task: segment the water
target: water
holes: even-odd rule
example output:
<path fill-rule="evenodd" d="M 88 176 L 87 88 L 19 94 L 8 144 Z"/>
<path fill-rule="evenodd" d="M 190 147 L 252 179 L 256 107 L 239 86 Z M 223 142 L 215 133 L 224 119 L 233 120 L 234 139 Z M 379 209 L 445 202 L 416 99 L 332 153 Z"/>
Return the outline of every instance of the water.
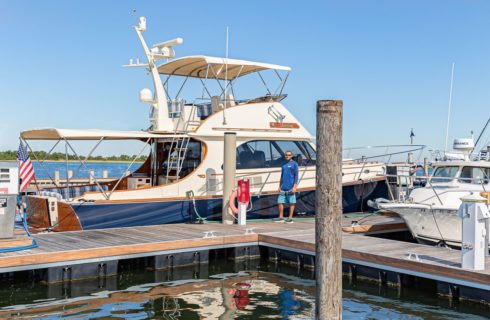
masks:
<path fill-rule="evenodd" d="M 102 177 L 103 171 L 107 170 L 109 177 L 117 178 L 121 176 L 128 170 L 132 172 L 139 168 L 143 163 L 134 163 L 130 166 L 131 163 L 121 162 L 87 162 L 86 166 L 88 170 L 78 162 L 68 162 L 68 170 L 72 170 L 74 174 L 74 178 L 89 178 L 89 173 L 88 171 L 93 170 L 96 178 Z M 58 170 L 62 179 L 66 177 L 66 162 L 46 161 L 41 165 L 38 161 L 33 161 L 33 165 L 37 179 L 49 179 L 49 175 L 54 179 L 54 170 Z"/>
<path fill-rule="evenodd" d="M 208 266 L 177 268 L 170 270 L 152 271 L 123 262 L 120 267 L 125 270 L 117 276 L 108 278 L 74 282 L 70 284 L 43 285 L 25 281 L 14 285 L 3 285 L 0 290 L 0 318 L 8 317 L 42 319 L 236 319 L 313 319 L 315 289 L 312 272 L 255 260 L 235 263 L 224 260 L 216 260 Z M 343 319 L 487 319 L 490 308 L 479 305 L 456 303 L 429 295 L 420 290 L 388 288 L 366 283 L 351 284 L 348 278 L 343 279 Z"/>

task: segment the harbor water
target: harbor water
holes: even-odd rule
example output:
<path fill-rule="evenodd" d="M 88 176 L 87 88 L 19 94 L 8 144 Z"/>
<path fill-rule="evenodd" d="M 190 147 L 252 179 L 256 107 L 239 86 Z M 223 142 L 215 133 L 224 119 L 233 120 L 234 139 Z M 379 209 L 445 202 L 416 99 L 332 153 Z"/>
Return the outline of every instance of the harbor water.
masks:
<path fill-rule="evenodd" d="M 234 262 L 218 258 L 205 265 L 159 270 L 150 270 L 141 265 L 135 265 L 129 261 L 122 261 L 120 268 L 123 272 L 113 277 L 48 285 L 26 281 L 12 285 L 2 285 L 0 292 L 0 318 L 61 319 L 278 319 L 313 319 L 315 302 L 315 284 L 312 271 L 301 270 L 285 265 L 256 260 Z M 370 283 L 351 283 L 349 278 L 343 277 L 343 319 L 488 319 L 490 308 L 476 304 L 461 303 L 424 294 L 422 290 L 417 290 L 383 287 Z"/>
<path fill-rule="evenodd" d="M 74 178 L 89 178 L 89 171 L 93 170 L 96 178 L 102 177 L 104 171 L 107 171 L 109 177 L 117 178 L 124 174 L 127 170 L 133 172 L 141 166 L 142 162 L 136 162 L 132 164 L 129 162 L 114 162 L 110 161 L 92 162 L 86 162 L 86 168 L 81 165 L 78 161 L 67 162 L 59 161 L 46 161 L 42 163 L 33 160 L 33 165 L 36 176 L 39 179 L 49 179 L 49 177 L 54 177 L 54 172 L 57 170 L 60 174 L 60 178 L 65 178 L 66 176 L 67 165 L 69 170 L 73 171 Z"/>

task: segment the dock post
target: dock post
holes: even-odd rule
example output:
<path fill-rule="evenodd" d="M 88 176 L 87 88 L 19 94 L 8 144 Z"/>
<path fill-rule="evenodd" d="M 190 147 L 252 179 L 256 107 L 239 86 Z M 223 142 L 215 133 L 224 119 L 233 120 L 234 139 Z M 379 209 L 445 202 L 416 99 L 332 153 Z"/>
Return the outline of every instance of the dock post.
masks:
<path fill-rule="evenodd" d="M 409 164 L 413 164 L 414 162 L 413 153 L 411 152 L 409 152 L 407 156 L 407 163 Z"/>
<path fill-rule="evenodd" d="M 60 172 L 59 170 L 55 170 L 54 175 L 54 182 L 57 187 L 60 183 Z"/>
<path fill-rule="evenodd" d="M 94 184 L 95 182 L 95 178 L 94 180 L 95 175 L 95 171 L 94 170 L 90 170 L 89 173 L 89 184 Z"/>
<path fill-rule="evenodd" d="M 108 170 L 103 170 L 102 174 L 102 178 L 107 179 L 109 175 L 108 174 Z"/>
<path fill-rule="evenodd" d="M 426 176 L 426 178 L 429 174 L 429 169 L 428 158 L 425 157 L 424 159 L 423 168 L 424 172 L 424 176 Z"/>
<path fill-rule="evenodd" d="M 233 214 L 230 210 L 229 203 L 229 198 L 232 192 L 235 185 L 236 159 L 236 132 L 225 132 L 224 137 L 224 152 L 223 175 L 223 191 L 222 214 L 222 224 L 233 224 L 234 222 Z"/>
<path fill-rule="evenodd" d="M 341 245 L 342 183 L 342 116 L 343 102 L 339 100 L 319 100 L 317 104 L 317 131 L 316 135 L 317 149 L 316 172 L 316 200 L 315 207 L 316 215 L 315 232 L 316 254 L 315 268 L 316 288 L 316 302 L 315 319 L 342 319 L 342 250 Z"/>

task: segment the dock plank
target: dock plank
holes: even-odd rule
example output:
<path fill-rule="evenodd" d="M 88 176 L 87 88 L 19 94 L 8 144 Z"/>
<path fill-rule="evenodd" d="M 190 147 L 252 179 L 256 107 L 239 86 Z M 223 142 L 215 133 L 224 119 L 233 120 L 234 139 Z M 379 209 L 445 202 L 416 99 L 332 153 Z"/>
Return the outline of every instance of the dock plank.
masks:
<path fill-rule="evenodd" d="M 271 221 L 251 222 L 244 226 L 212 223 L 202 224 L 180 224 L 110 229 L 38 234 L 33 236 L 39 244 L 38 248 L 18 252 L 0 253 L 0 272 L 6 272 L 12 268 L 16 270 L 33 268 L 37 265 L 44 265 L 75 262 L 82 263 L 91 259 L 116 259 L 120 257 L 126 257 L 146 255 L 150 256 L 155 253 L 176 250 L 198 250 L 204 248 L 217 248 L 254 243 L 261 245 L 281 247 L 292 251 L 315 252 L 315 222 L 310 219 L 298 219 L 292 224 L 276 223 Z M 417 244 L 384 239 L 344 232 L 342 238 L 343 259 L 367 265 L 378 265 L 382 267 L 421 273 L 434 277 L 444 277 L 478 284 L 490 288 L 490 258 L 486 260 L 487 269 L 483 271 L 473 271 L 460 269 L 460 251 Z M 389 216 L 366 217 L 366 223 L 373 225 L 378 222 L 394 225 L 399 221 Z M 418 254 L 420 261 L 406 259 L 409 252 Z M 203 236 L 210 231 L 214 231 L 214 237 Z"/>

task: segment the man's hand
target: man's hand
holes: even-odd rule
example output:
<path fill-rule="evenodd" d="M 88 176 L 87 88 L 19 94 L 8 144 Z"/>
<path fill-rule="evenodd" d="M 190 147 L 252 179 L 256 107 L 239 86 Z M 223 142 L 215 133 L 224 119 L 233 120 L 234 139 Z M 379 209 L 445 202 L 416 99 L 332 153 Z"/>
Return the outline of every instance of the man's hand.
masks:
<path fill-rule="evenodd" d="M 290 190 L 292 193 L 296 193 L 296 187 L 294 187 Z"/>

